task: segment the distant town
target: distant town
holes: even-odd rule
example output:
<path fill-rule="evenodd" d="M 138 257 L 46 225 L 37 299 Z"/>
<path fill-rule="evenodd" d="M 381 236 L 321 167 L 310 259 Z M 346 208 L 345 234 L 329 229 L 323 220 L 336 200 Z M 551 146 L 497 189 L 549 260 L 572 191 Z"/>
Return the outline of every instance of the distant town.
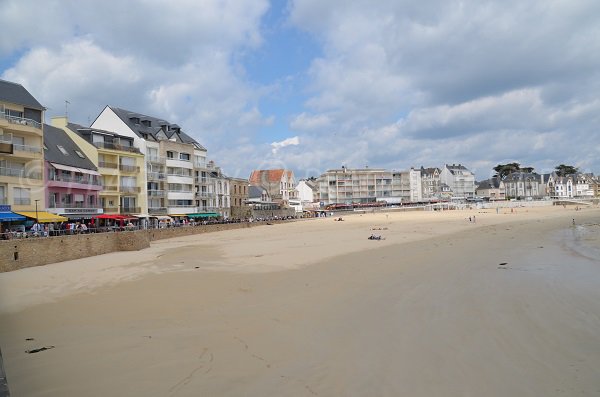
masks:
<path fill-rule="evenodd" d="M 417 203 L 588 198 L 600 197 L 600 183 L 598 177 L 564 164 L 557 165 L 555 172 L 538 175 L 531 167 L 521 167 L 518 163 L 498 164 L 495 177 L 479 182 L 465 164 L 449 164 L 398 171 L 375 168 L 344 168 L 326 170 L 322 175 L 297 181 L 292 171 L 284 169 L 254 170 L 247 179 L 227 177 L 216 161 L 209 159 L 207 149 L 184 131 L 182 127 L 161 118 L 107 105 L 89 126 L 75 124 L 65 116 L 51 118 L 51 124 L 44 124 L 45 108 L 21 84 L 0 80 L 0 220 L 4 228 L 22 223 L 55 223 L 101 219 L 111 220 L 134 219 L 146 226 L 156 226 L 162 221 L 174 221 L 216 219 L 247 219 L 267 215 L 297 216 L 334 207 L 355 206 L 404 205 Z"/>

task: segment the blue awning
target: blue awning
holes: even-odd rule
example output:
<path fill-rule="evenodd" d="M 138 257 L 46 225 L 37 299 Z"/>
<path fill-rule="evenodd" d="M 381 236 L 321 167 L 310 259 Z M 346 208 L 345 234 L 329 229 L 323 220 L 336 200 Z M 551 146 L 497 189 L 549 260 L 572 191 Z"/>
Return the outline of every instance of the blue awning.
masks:
<path fill-rule="evenodd" d="M 25 221 L 26 217 L 23 216 L 12 212 L 0 212 L 0 222 L 17 221 Z"/>

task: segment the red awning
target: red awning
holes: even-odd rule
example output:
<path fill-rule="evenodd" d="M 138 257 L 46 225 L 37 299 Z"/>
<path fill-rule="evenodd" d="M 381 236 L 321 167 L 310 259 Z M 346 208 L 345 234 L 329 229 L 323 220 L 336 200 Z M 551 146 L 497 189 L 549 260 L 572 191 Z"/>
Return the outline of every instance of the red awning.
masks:
<path fill-rule="evenodd" d="M 107 219 L 120 220 L 124 220 L 137 219 L 137 218 L 125 216 L 126 215 L 114 214 L 103 214 L 93 218 L 98 219 Z"/>

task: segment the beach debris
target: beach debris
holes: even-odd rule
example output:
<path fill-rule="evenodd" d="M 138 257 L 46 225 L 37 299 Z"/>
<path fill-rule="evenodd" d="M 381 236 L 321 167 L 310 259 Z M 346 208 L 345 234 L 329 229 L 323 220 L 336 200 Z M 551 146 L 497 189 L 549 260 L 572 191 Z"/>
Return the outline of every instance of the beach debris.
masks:
<path fill-rule="evenodd" d="M 382 235 L 377 235 L 371 234 L 368 238 L 368 240 L 383 240 L 386 239 L 381 236 Z"/>
<path fill-rule="evenodd" d="M 55 346 L 47 346 L 43 347 L 35 349 L 25 351 L 26 353 L 31 354 L 40 352 L 48 350 L 55 348 Z"/>
<path fill-rule="evenodd" d="M 507 265 L 507 262 L 503 262 L 498 264 L 500 265 L 498 266 L 503 266 Z"/>
<path fill-rule="evenodd" d="M 198 266 L 193 267 L 196 269 L 197 269 L 201 268 Z"/>
<path fill-rule="evenodd" d="M 26 341 L 33 341 L 36 339 L 32 338 L 25 338 Z"/>

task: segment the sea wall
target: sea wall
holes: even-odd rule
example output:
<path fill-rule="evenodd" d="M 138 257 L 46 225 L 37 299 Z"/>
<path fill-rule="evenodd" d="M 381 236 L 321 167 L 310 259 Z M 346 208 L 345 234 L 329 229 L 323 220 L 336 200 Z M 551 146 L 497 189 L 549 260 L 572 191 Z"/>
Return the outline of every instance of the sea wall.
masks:
<path fill-rule="evenodd" d="M 152 241 L 177 237 L 259 226 L 266 222 L 254 222 L 252 223 L 243 223 L 221 224 L 132 231 L 105 233 L 97 233 L 51 237 L 18 239 L 0 241 L 0 272 L 6 272 L 25 268 L 104 254 L 112 252 L 138 250 L 149 247 Z"/>

